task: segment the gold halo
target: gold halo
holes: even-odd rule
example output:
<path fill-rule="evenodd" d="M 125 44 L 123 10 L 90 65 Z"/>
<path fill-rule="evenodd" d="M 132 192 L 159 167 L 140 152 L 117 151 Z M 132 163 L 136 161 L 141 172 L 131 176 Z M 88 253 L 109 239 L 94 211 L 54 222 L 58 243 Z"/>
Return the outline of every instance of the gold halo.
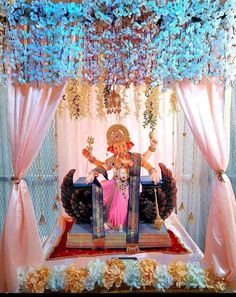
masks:
<path fill-rule="evenodd" d="M 107 140 L 107 142 L 108 146 L 112 146 L 113 144 L 117 142 L 124 141 L 126 142 L 130 140 L 130 137 L 128 129 L 124 126 L 120 124 L 113 124 L 107 131 L 107 136 L 106 134 Z M 117 136 L 116 138 L 114 135 L 115 133 Z"/>

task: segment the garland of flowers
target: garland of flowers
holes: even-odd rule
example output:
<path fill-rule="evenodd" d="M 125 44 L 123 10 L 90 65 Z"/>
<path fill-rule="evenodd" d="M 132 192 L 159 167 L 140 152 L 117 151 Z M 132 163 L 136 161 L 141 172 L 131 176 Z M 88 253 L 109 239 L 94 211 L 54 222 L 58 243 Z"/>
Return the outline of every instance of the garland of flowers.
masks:
<path fill-rule="evenodd" d="M 69 76 L 73 78 L 77 78 L 77 70 L 80 69 L 81 63 L 80 52 L 83 52 L 82 44 L 83 32 L 81 24 L 82 10 L 82 4 L 69 3 L 71 4 L 61 3 L 55 4 L 50 1 L 44 0 L 34 0 L 31 4 L 23 0 L 17 0 L 12 3 L 7 5 L 8 1 L 1 0 L 0 4 L 5 10 L 8 26 L 5 33 L 6 45 L 3 53 L 4 57 L 1 63 L 5 63 L 11 70 L 12 77 L 21 83 L 36 82 L 40 82 L 58 84 L 62 82 L 65 78 Z"/>
<path fill-rule="evenodd" d="M 158 99 L 159 91 L 159 87 L 157 86 L 155 87 L 149 87 L 146 92 L 145 96 L 147 97 L 145 104 L 146 110 L 145 108 L 144 115 L 144 120 L 143 125 L 145 129 L 149 124 L 151 130 L 154 130 L 157 124 L 157 120 L 159 115 L 159 97 Z"/>
<path fill-rule="evenodd" d="M 0 61 L 2 61 L 4 62 L 0 63 L 0 84 L 5 85 L 6 85 L 6 77 L 7 79 L 6 71 L 6 67 L 4 61 L 3 61 L 4 57 L 4 50 L 6 46 L 6 42 L 5 38 L 7 26 L 7 21 L 6 16 L 4 10 L 1 9 L 1 6 L 0 9 Z"/>
<path fill-rule="evenodd" d="M 20 267 L 17 272 L 19 285 L 19 292 L 36 293 L 41 293 L 49 291 L 60 292 L 79 293 L 85 291 L 96 291 L 97 288 L 102 288 L 110 292 L 116 288 L 140 289 L 152 288 L 158 291 L 167 291 L 172 288 L 181 288 L 185 289 L 196 288 L 200 290 L 207 289 L 217 292 L 226 290 L 226 284 L 223 278 L 219 278 L 213 275 L 212 271 L 203 269 L 198 262 L 172 262 L 168 265 L 160 264 L 156 260 L 147 258 L 140 260 L 123 260 L 114 258 L 104 261 L 97 259 L 89 262 L 87 266 L 77 269 L 74 263 L 67 267 L 64 265 L 56 265 L 51 268 L 44 266 L 36 268 L 28 268 Z"/>

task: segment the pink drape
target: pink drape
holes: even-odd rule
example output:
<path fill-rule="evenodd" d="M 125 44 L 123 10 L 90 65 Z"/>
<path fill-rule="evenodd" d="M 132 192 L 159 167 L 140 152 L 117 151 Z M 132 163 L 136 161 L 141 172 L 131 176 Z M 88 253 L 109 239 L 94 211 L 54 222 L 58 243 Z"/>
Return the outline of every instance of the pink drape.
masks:
<path fill-rule="evenodd" d="M 203 80 L 197 85 L 187 80 L 182 81 L 175 84 L 174 88 L 179 101 L 183 109 L 195 139 L 202 153 L 215 173 L 220 170 L 226 171 L 228 165 L 229 155 L 227 136 L 228 131 L 225 130 L 224 119 L 224 109 L 223 86 L 218 85 L 213 78 L 211 81 Z M 236 204 L 234 195 L 230 181 L 224 172 L 222 176 L 224 181 L 220 181 L 221 175 L 215 175 L 213 179 L 211 197 L 211 201 L 206 236 L 204 260 L 208 267 L 212 267 L 218 276 L 224 276 L 234 290 L 236 290 L 236 255 L 235 251 L 236 243 Z"/>
<path fill-rule="evenodd" d="M 16 292 L 18 285 L 16 271 L 19 266 L 33 266 L 43 264 L 44 258 L 41 243 L 36 224 L 34 211 L 29 191 L 26 182 L 22 179 L 34 160 L 42 144 L 61 97 L 64 91 L 65 83 L 58 86 L 28 84 L 28 85 L 14 84 L 9 80 L 8 91 L 8 111 L 10 144 L 11 148 L 13 168 L 15 178 L 10 195 L 2 236 L 1 244 L 0 265 L 0 292 Z"/>

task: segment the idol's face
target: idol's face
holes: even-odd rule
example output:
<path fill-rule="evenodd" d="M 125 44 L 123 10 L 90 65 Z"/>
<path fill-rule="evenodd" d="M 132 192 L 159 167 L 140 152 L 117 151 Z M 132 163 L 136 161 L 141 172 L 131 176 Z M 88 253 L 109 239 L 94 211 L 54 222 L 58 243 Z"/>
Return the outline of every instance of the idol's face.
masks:
<path fill-rule="evenodd" d="M 116 155 L 117 155 L 122 158 L 122 157 L 126 156 L 125 155 L 128 151 L 127 145 L 125 141 L 120 141 L 122 142 L 118 142 L 113 145 L 114 153 Z"/>

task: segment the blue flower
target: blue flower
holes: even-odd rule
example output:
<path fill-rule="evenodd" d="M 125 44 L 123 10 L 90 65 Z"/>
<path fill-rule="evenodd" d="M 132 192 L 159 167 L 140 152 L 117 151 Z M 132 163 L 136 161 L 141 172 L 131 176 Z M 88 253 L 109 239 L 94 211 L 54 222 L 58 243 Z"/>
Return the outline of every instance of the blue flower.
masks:
<path fill-rule="evenodd" d="M 203 268 L 201 268 L 200 264 L 197 262 L 192 262 L 194 263 L 188 262 L 187 266 L 188 268 L 188 273 L 187 277 L 186 284 L 185 283 L 186 288 L 198 288 L 202 289 L 207 287 L 206 286 L 205 273 Z"/>
<path fill-rule="evenodd" d="M 87 267 L 89 271 L 89 275 L 85 281 L 84 285 L 87 290 L 90 291 L 94 290 L 96 284 L 98 284 L 100 287 L 102 284 L 103 270 L 105 263 L 101 261 L 98 259 L 94 260 L 96 261 L 90 261 L 87 266 Z"/>
<path fill-rule="evenodd" d="M 159 265 L 158 267 L 157 265 L 154 275 L 155 280 L 154 287 L 159 290 L 164 291 L 170 287 L 175 283 L 173 283 L 173 279 L 172 277 L 169 273 L 166 265 Z"/>
<path fill-rule="evenodd" d="M 65 265 L 54 265 L 51 270 L 51 274 L 49 279 L 47 283 L 46 289 L 48 289 L 52 291 L 62 291 L 64 288 L 64 271 L 66 267 Z"/>
<path fill-rule="evenodd" d="M 137 261 L 133 261 L 129 260 L 131 261 L 125 261 L 125 269 L 124 276 L 123 280 L 125 284 L 132 288 L 140 288 L 141 286 L 141 276 L 139 266 L 139 262 Z"/>

